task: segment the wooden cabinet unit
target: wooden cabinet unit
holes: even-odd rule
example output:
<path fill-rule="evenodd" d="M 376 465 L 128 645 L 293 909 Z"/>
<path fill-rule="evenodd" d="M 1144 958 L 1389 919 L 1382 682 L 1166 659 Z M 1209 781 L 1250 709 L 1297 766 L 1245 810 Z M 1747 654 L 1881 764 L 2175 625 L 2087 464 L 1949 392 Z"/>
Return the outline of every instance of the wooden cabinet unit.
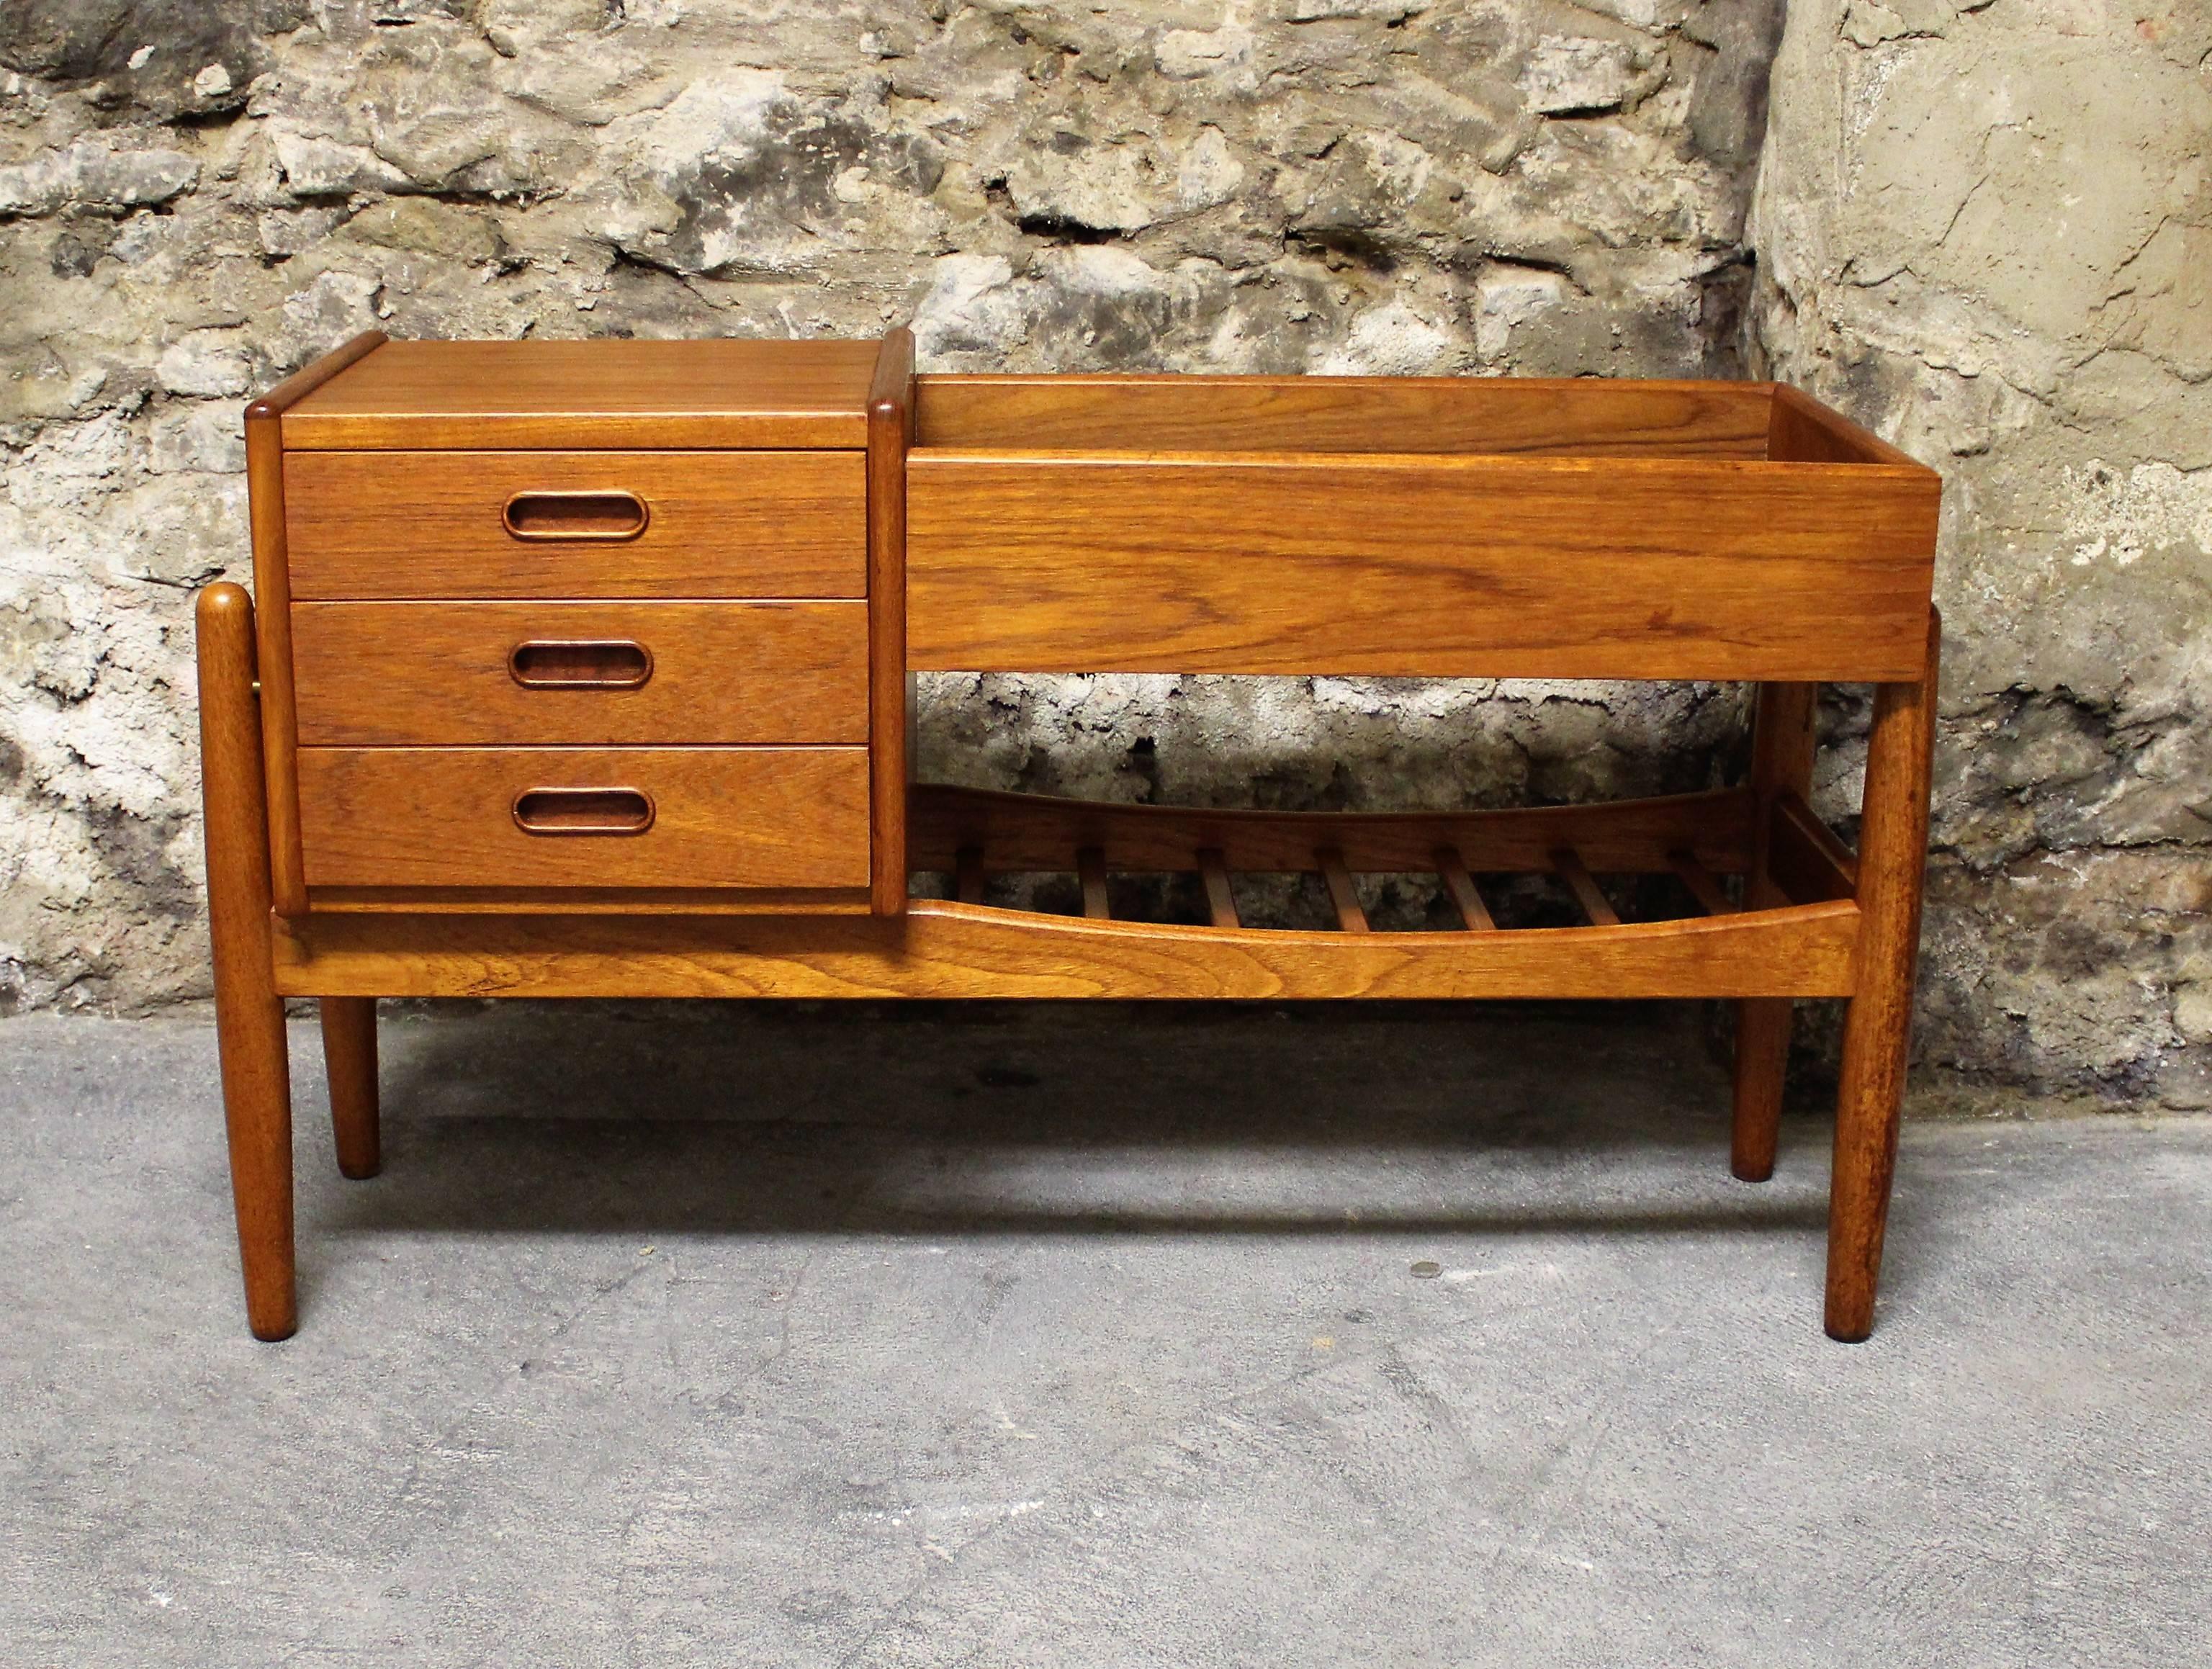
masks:
<path fill-rule="evenodd" d="M 256 592 L 213 585 L 198 607 L 210 906 L 228 1128 L 251 1328 L 268 1338 L 295 1327 L 283 998 L 320 998 L 342 1168 L 364 1177 L 379 1166 L 374 1000 L 416 995 L 1319 998 L 1705 996 L 1740 1001 L 1733 1169 L 1748 1181 L 1771 1174 L 1793 998 L 1849 998 L 1830 1229 L 1826 1326 L 1839 1339 L 1869 1331 L 1903 1079 L 1926 829 L 1938 626 L 1929 602 L 1940 481 L 1796 391 L 1773 385 L 1468 379 L 916 376 L 908 332 L 877 343 L 389 343 L 372 332 L 317 361 L 246 411 Z M 1099 804 L 969 792 L 909 780 L 910 673 L 924 669 L 1741 679 L 1759 686 L 1750 777 L 1732 787 L 1637 803 L 1467 813 L 1285 814 Z M 1833 679 L 1878 687 L 1859 852 L 1847 853 L 1806 808 L 1817 684 Z M 1330 932 L 1245 926 L 1236 877 L 1299 871 L 1319 877 L 1337 920 Z M 1449 931 L 1373 932 L 1358 875 L 1429 871 L 1458 920 Z M 1207 919 L 1188 926 L 1113 919 L 1106 880 L 1116 870 L 1194 876 Z M 1546 876 L 1582 926 L 1501 929 L 1484 894 L 1510 872 Z M 1078 875 L 1083 913 L 1054 917 L 985 904 L 991 877 L 1042 870 Z M 1625 919 L 1608 877 L 1672 874 L 1688 913 Z M 950 876 L 952 898 L 908 897 L 915 872 Z"/>

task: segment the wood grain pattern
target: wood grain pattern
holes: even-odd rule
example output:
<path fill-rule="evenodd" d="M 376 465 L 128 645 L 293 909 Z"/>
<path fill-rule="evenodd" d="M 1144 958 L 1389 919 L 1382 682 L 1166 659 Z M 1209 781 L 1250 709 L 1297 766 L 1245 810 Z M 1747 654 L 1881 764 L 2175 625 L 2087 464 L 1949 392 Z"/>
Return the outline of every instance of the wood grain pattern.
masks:
<path fill-rule="evenodd" d="M 1641 458 L 975 453 L 916 449 L 908 462 L 908 664 L 921 669 L 1603 677 L 1886 679 L 1913 675 L 1931 579 L 1939 481 L 1917 467 Z"/>
<path fill-rule="evenodd" d="M 502 598 L 862 598 L 866 589 L 866 465 L 860 452 L 288 452 L 284 480 L 294 600 Z M 519 541 L 502 525 L 502 509 L 514 495 L 541 490 L 626 492 L 646 501 L 651 517 L 642 534 L 627 540 Z"/>
<path fill-rule="evenodd" d="M 256 616 L 267 815 L 270 842 L 270 880 L 273 907 L 282 914 L 295 914 L 307 907 L 301 856 L 295 765 L 296 723 L 289 609 L 290 592 L 281 419 L 285 410 L 386 344 L 385 334 L 373 331 L 362 333 L 295 373 L 248 405 L 243 415 L 255 592 L 260 604 Z"/>
<path fill-rule="evenodd" d="M 870 682 L 872 908 L 880 915 L 896 915 L 905 909 L 908 879 L 905 834 L 907 790 L 912 777 L 914 687 L 906 660 L 906 462 L 913 432 L 914 342 L 910 332 L 903 328 L 887 333 L 878 356 L 869 394 L 867 440 L 867 539 Z"/>
<path fill-rule="evenodd" d="M 375 1007 L 374 998 L 340 997 L 322 998 L 319 1004 L 336 1151 L 341 1174 L 351 1180 L 374 1177 L 380 1170 L 380 1138 Z"/>
<path fill-rule="evenodd" d="M 271 903 L 260 725 L 252 694 L 255 676 L 254 608 L 242 587 L 222 581 L 200 592 L 196 610 L 208 903 L 220 1060 L 229 1159 L 249 1327 L 258 1338 L 289 1338 L 297 1325 L 288 1047 L 283 1006 L 272 984 Z"/>
<path fill-rule="evenodd" d="M 304 603 L 294 605 L 293 651 L 298 674 L 299 737 L 304 745 L 805 743 L 865 743 L 869 737 L 867 607 L 858 602 L 756 603 L 563 602 Z M 509 672 L 510 651 L 532 641 L 633 641 L 651 656 L 649 676 L 635 689 L 524 688 Z"/>
<path fill-rule="evenodd" d="M 870 342 L 535 340 L 401 343 L 294 407 L 283 418 L 283 440 L 289 447 L 313 449 L 860 448 L 866 444 L 864 408 L 877 347 Z"/>
<path fill-rule="evenodd" d="M 1941 632 L 1940 619 L 1930 616 L 1919 681 L 1883 683 L 1876 691 L 1862 816 L 1856 900 L 1862 919 L 1842 1053 L 1832 1175 L 1825 1325 L 1830 1336 L 1845 1343 L 1863 1340 L 1872 1329 L 1907 1066 L 1928 837 Z"/>
<path fill-rule="evenodd" d="M 1333 452 L 1414 452 L 1759 458 L 1767 454 L 1772 385 L 1716 381 L 1443 377 L 1260 377 L 1116 373 L 1099 375 L 926 375 L 916 379 L 917 444 L 969 450 L 1034 448 Z"/>
<path fill-rule="evenodd" d="M 276 964 L 279 990 L 297 995 L 1130 998 L 1577 998 L 1838 994 L 1848 990 L 1858 908 L 1850 901 L 1675 922 L 1521 932 L 1356 934 L 1170 926 L 1034 914 L 945 901 L 912 899 L 903 917 L 729 917 L 716 919 L 314 916 L 280 926 Z"/>
<path fill-rule="evenodd" d="M 1123 872 L 1193 871 L 1200 848 L 1215 848 L 1231 871 L 1284 873 L 1310 871 L 1316 844 L 1334 845 L 1356 872 L 1425 872 L 1439 847 L 1453 846 L 1477 871 L 1548 870 L 1553 851 L 1569 844 L 1609 873 L 1659 872 L 1669 867 L 1668 853 L 1686 847 L 1718 873 L 1740 873 L 1749 861 L 1751 798 L 1742 788 L 1597 804 L 1454 813 L 1322 814 L 1207 810 L 1102 803 L 923 785 L 911 794 L 908 834 L 912 865 L 918 871 L 951 871 L 957 851 L 973 847 L 979 872 L 1064 871 L 1073 850 L 1085 845 L 1101 847 L 1109 869 Z"/>
<path fill-rule="evenodd" d="M 453 887 L 851 888 L 868 885 L 866 750 L 793 748 L 567 749 L 519 748 L 356 749 L 306 748 L 300 754 L 304 853 L 310 887 Z M 518 828 L 512 810 L 518 795 L 537 787 L 632 787 L 649 796 L 655 811 L 650 829 L 635 835 L 534 836 Z"/>

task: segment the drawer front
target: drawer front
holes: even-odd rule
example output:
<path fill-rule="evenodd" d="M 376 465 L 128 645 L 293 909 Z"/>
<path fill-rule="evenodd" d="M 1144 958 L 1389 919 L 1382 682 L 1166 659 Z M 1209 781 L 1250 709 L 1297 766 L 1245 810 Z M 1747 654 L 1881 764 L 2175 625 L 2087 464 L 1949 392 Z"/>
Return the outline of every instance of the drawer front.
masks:
<path fill-rule="evenodd" d="M 309 887 L 809 889 L 866 887 L 869 878 L 867 755 L 864 749 L 362 749 L 307 747 L 297 756 L 305 877 Z"/>
<path fill-rule="evenodd" d="M 362 747 L 447 744 L 866 743 L 868 735 L 866 603 L 307 603 L 292 608 L 295 696 L 301 744 Z"/>
<path fill-rule="evenodd" d="M 866 490 L 864 455 L 846 452 L 292 452 L 283 459 L 288 567 L 295 600 L 434 598 L 860 598 L 866 595 Z"/>

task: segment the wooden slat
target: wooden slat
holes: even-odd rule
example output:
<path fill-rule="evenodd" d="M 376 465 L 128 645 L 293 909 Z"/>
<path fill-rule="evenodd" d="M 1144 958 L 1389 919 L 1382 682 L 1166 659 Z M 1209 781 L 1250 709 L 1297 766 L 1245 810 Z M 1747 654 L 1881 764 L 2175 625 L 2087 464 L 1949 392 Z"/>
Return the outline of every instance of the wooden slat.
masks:
<path fill-rule="evenodd" d="M 1077 863 L 1085 918 L 1102 921 L 1111 918 L 1107 888 L 1107 871 L 1103 850 L 1092 846 L 1078 850 Z"/>
<path fill-rule="evenodd" d="M 1561 848 L 1552 854 L 1552 866 L 1570 889 L 1593 926 L 1610 926 L 1620 925 L 1619 916 L 1597 884 L 1582 857 L 1572 848 Z"/>
<path fill-rule="evenodd" d="M 1771 384 L 1595 379 L 1354 378 L 1018 374 L 925 376 L 918 379 L 918 445 L 972 449 L 1054 447 L 1139 450 L 1258 450 L 1764 458 L 1769 436 Z"/>
<path fill-rule="evenodd" d="M 1692 893 L 1702 908 L 1710 915 L 1723 915 L 1735 913 L 1737 907 L 1717 878 L 1688 851 L 1678 851 L 1669 855 L 1673 870 Z"/>
<path fill-rule="evenodd" d="M 878 353 L 877 343 L 723 338 L 685 341 L 604 338 L 395 343 L 353 374 L 299 402 L 283 418 L 283 444 L 294 449 L 497 449 L 781 447 L 860 449 L 866 443 L 865 404 Z"/>
<path fill-rule="evenodd" d="M 1223 853 L 1217 848 L 1207 847 L 1198 850 L 1196 857 L 1208 905 L 1212 926 L 1234 928 L 1242 926 L 1230 871 Z"/>
<path fill-rule="evenodd" d="M 965 998 L 1617 998 L 1848 995 L 1858 911 L 1848 901 L 1716 919 L 1530 932 L 1348 934 L 1103 922 L 915 899 L 902 920 L 866 915 L 646 919 L 613 916 L 312 917 L 276 926 L 276 989 L 295 995 Z"/>
<path fill-rule="evenodd" d="M 1068 852 L 1084 845 L 1099 846 L 1115 872 L 1189 872 L 1200 848 L 1218 849 L 1231 871 L 1291 874 L 1310 869 L 1316 845 L 1336 846 L 1356 872 L 1427 871 L 1438 846 L 1453 846 L 1476 871 L 1502 872 L 1548 869 L 1552 851 L 1570 845 L 1608 874 L 1667 871 L 1669 851 L 1689 847 L 1716 873 L 1741 872 L 1751 851 L 1750 797 L 1741 787 L 1638 801 L 1461 813 L 1287 813 L 1135 805 L 920 785 L 909 798 L 909 862 L 915 870 L 947 871 L 961 846 L 982 847 L 992 873 L 1065 871 Z"/>
<path fill-rule="evenodd" d="M 1917 677 L 1928 614 L 1940 479 L 1917 466 L 1716 460 L 1371 455 L 980 453 L 916 449 L 908 458 L 908 663 L 926 670 L 1840 680 Z"/>
<path fill-rule="evenodd" d="M 1856 895 L 1858 868 L 1855 859 L 1794 792 L 1785 792 L 1776 797 L 1769 835 L 1769 868 L 1777 892 L 1775 900 L 1804 903 Z"/>
<path fill-rule="evenodd" d="M 1432 859 L 1437 874 L 1468 930 L 1480 932 L 1495 931 L 1496 925 L 1458 848 L 1444 845 L 1437 848 Z"/>
<path fill-rule="evenodd" d="M 975 846 L 963 846 L 958 849 L 955 858 L 956 889 L 958 901 L 963 903 L 980 905 L 983 900 L 985 880 L 982 848 Z"/>
<path fill-rule="evenodd" d="M 1341 932 L 1364 933 L 1370 930 L 1341 849 L 1326 847 L 1316 851 L 1314 858 L 1324 881 Z"/>

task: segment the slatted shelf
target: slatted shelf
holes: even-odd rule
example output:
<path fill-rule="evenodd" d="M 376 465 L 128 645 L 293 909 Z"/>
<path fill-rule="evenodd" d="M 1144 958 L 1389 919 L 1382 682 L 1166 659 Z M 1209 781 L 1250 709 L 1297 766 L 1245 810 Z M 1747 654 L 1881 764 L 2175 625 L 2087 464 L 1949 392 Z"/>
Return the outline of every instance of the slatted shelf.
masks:
<path fill-rule="evenodd" d="M 1084 919 L 1109 921 L 1109 874 L 1195 875 L 1205 899 L 1207 931 L 1243 930 L 1234 876 L 1302 873 L 1320 878 L 1335 933 L 1362 936 L 1376 931 L 1359 900 L 1359 874 L 1432 875 L 1467 934 L 1555 930 L 1500 927 L 1477 876 L 1504 884 L 1518 874 L 1544 877 L 1572 902 L 1582 926 L 1600 929 L 1662 927 L 1683 919 L 1726 920 L 1744 914 L 1727 881 L 1747 871 L 1754 802 L 1740 789 L 1595 805 L 1455 813 L 1343 814 L 1224 811 L 1097 803 L 927 786 L 914 790 L 908 813 L 913 869 L 951 871 L 957 902 L 981 905 L 987 876 L 1075 873 Z M 1850 898 L 1851 859 L 1800 804 L 1786 800 L 1775 809 L 1774 845 L 1786 853 L 1763 907 L 1793 907 Z M 1627 922 L 1598 877 L 1673 876 L 1699 915 Z"/>

